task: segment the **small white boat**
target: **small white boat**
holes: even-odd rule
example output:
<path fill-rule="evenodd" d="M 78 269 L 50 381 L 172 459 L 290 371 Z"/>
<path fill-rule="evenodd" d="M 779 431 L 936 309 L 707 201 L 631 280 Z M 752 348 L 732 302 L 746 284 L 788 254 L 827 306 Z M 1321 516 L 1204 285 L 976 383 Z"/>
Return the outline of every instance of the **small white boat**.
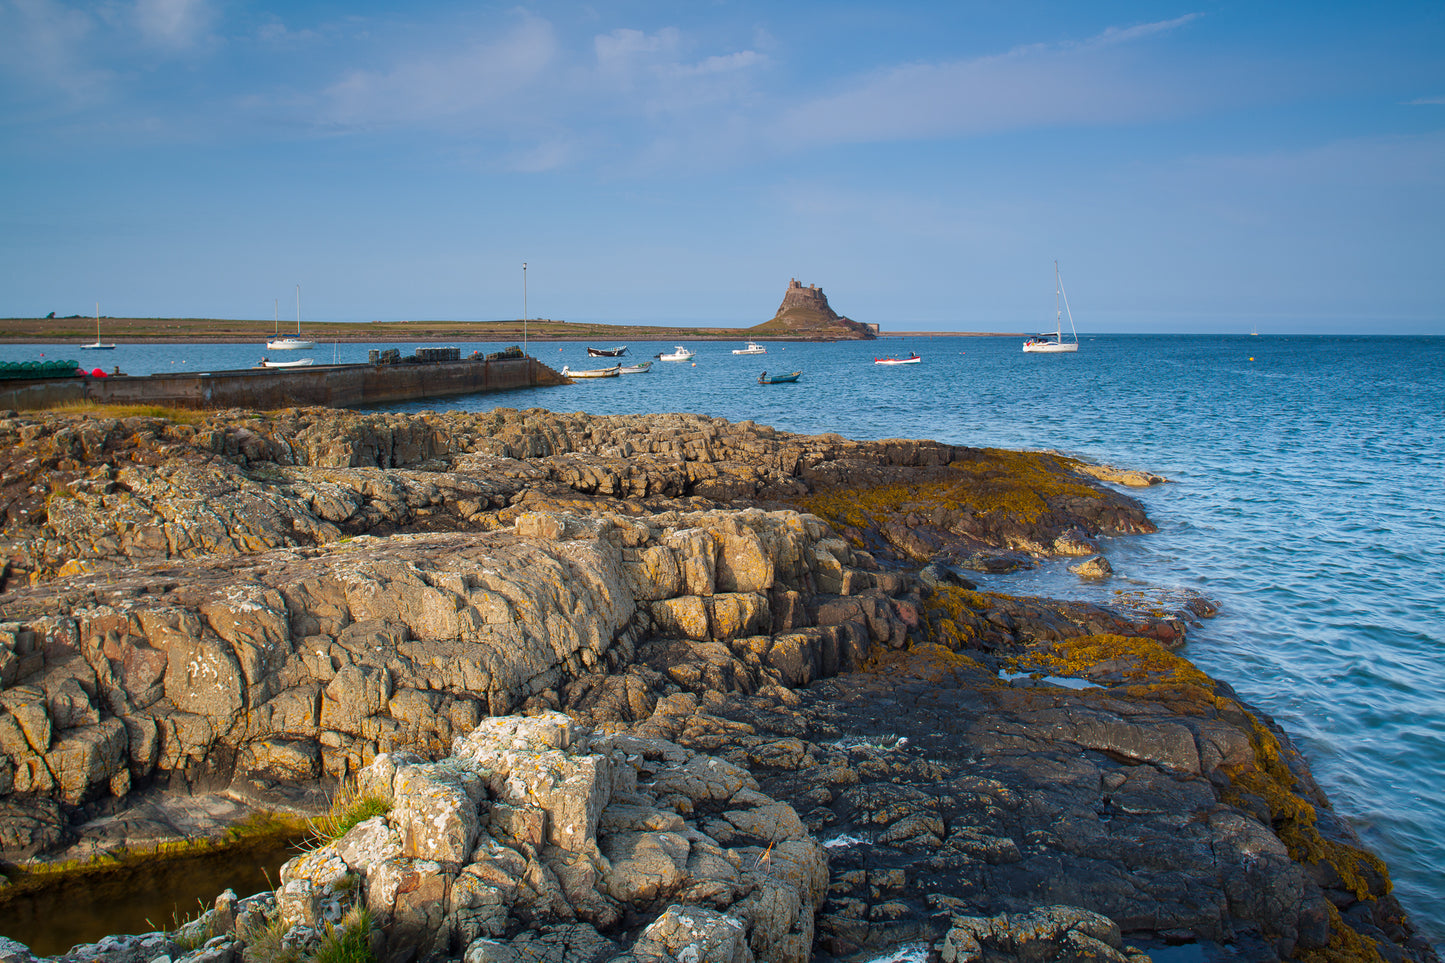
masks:
<path fill-rule="evenodd" d="M 750 355 L 767 354 L 766 348 L 754 342 L 749 341 L 744 349 L 733 349 L 732 353 L 735 355 Z"/>
<path fill-rule="evenodd" d="M 892 357 L 884 358 L 875 358 L 874 365 L 895 365 L 916 364 L 921 363 L 921 357 L 915 353 L 905 358 L 896 358 Z"/>
<path fill-rule="evenodd" d="M 620 366 L 618 367 L 619 374 L 628 374 L 647 373 L 650 369 L 652 361 L 646 361 L 637 364 Z"/>
<path fill-rule="evenodd" d="M 561 372 L 564 377 L 572 379 L 589 379 L 615 377 L 620 374 L 620 365 L 599 369 L 572 370 L 565 364 Z"/>
<path fill-rule="evenodd" d="M 284 337 L 279 336 L 279 316 L 277 311 L 276 323 L 277 328 L 275 337 L 266 343 L 267 350 L 307 350 L 314 349 L 316 345 L 314 341 L 301 338 L 300 322 L 299 283 L 296 288 L 297 314 L 297 332 L 295 337 L 288 336 Z"/>
<path fill-rule="evenodd" d="M 1039 334 L 1024 342 L 1022 350 L 1026 353 L 1056 353 L 1075 352 L 1079 349 L 1077 335 L 1068 307 L 1066 295 L 1063 291 L 1059 274 L 1057 261 L 1055 261 L 1056 287 L 1056 332 Z M 1062 337 L 1062 327 L 1061 323 L 1062 313 L 1068 313 L 1073 337 L 1073 341 L 1065 341 Z M 1059 305 L 1062 296 L 1062 312 Z"/>
<path fill-rule="evenodd" d="M 683 346 L 677 345 L 672 353 L 664 353 L 657 356 L 659 360 L 668 361 L 685 361 L 690 360 L 695 357 L 695 352 L 688 349 Z"/>
<path fill-rule="evenodd" d="M 272 361 L 264 356 L 260 363 L 260 367 L 269 368 L 296 368 L 310 366 L 314 364 L 314 360 L 309 358 L 285 361 Z"/>
<path fill-rule="evenodd" d="M 117 346 L 113 343 L 102 343 L 100 336 L 100 319 L 98 303 L 97 302 L 96 313 L 96 342 L 89 344 L 83 344 L 79 347 L 83 350 L 111 350 Z"/>

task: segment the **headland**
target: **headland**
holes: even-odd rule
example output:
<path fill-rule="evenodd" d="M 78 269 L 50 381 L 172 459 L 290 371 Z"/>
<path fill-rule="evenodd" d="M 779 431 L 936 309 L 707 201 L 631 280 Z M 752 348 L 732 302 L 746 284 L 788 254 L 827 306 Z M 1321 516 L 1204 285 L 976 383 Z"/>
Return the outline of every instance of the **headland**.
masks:
<path fill-rule="evenodd" d="M 749 327 L 685 326 L 575 322 L 547 319 L 476 321 L 432 320 L 315 323 L 305 326 L 308 336 L 328 342 L 419 343 L 455 342 L 594 341 L 602 345 L 632 341 L 719 340 L 867 340 L 885 333 L 877 326 L 853 321 L 834 313 L 821 289 L 815 285 L 803 286 L 793 278 L 773 319 Z M 124 318 L 101 316 L 106 341 L 167 343 L 180 342 L 232 343 L 249 341 L 264 342 L 276 333 L 274 319 Z M 90 342 L 96 340 L 96 316 L 0 319 L 0 343 Z M 969 336 L 939 331 L 939 336 Z"/>
<path fill-rule="evenodd" d="M 1164 481 L 1058 456 L 900 440 L 861 443 L 691 415 L 603 416 L 505 410 L 398 415 L 304 408 L 269 411 L 7 414 L 0 421 L 5 563 L 0 589 L 0 845 L 17 875 L 51 861 L 173 842 L 179 812 L 302 808 L 342 783 L 375 800 L 374 814 L 285 866 L 273 894 L 222 894 L 198 922 L 149 937 L 84 946 L 73 959 L 254 959 L 267 931 L 308 952 L 352 926 L 379 959 L 843 960 L 922 942 L 944 959 L 1142 959 L 1172 952 L 1203 960 L 1437 960 L 1391 895 L 1388 872 L 1333 812 L 1283 730 L 1177 654 L 1191 627 L 1214 613 L 1204 597 L 1123 596 L 1109 606 L 977 591 L 967 573 L 1068 556 L 1084 579 L 1107 571 L 1106 540 L 1155 530 L 1139 503 L 1112 486 Z M 191 821 L 183 833 L 224 832 Z"/>

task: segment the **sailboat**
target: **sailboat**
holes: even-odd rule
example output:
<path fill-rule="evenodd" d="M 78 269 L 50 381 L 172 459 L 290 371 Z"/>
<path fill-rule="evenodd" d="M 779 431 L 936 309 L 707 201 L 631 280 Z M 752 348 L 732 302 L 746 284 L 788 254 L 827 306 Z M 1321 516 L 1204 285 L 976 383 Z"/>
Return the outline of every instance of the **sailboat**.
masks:
<path fill-rule="evenodd" d="M 116 345 L 113 343 L 102 343 L 100 336 L 100 319 L 98 301 L 96 307 L 96 342 L 89 344 L 83 344 L 79 347 L 84 350 L 108 350 L 115 349 Z"/>
<path fill-rule="evenodd" d="M 313 341 L 301 338 L 300 321 L 300 313 L 299 298 L 300 290 L 299 283 L 296 287 L 297 317 L 297 332 L 295 337 L 279 337 L 279 315 L 277 311 L 276 326 L 276 337 L 266 343 L 267 350 L 307 350 L 314 349 L 317 344 Z"/>
<path fill-rule="evenodd" d="M 1059 273 L 1057 261 L 1055 261 L 1056 291 L 1056 332 L 1037 335 L 1024 342 L 1023 351 L 1027 353 L 1051 353 L 1074 352 L 1078 350 L 1077 334 L 1068 307 L 1066 295 L 1063 291 Z M 1073 340 L 1065 341 L 1062 337 L 1062 314 L 1068 312 Z M 1062 312 L 1059 304 L 1062 297 Z"/>

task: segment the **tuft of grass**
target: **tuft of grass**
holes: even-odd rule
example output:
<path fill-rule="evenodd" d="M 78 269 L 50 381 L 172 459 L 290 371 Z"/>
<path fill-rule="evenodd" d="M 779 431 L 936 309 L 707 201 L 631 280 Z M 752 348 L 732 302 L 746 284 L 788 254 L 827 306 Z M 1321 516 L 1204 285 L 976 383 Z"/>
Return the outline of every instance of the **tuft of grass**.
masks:
<path fill-rule="evenodd" d="M 338 839 L 356 825 L 375 816 L 388 814 L 391 807 L 387 800 L 372 794 L 363 794 L 354 780 L 348 780 L 339 787 L 326 814 L 310 819 L 308 824 L 313 836 L 325 843 Z"/>
<path fill-rule="evenodd" d="M 241 940 L 246 944 L 243 956 L 245 963 L 303 963 L 305 956 L 299 946 L 286 943 L 285 938 L 288 929 L 279 912 L 264 924 L 253 925 L 240 934 Z"/>
<path fill-rule="evenodd" d="M 359 904 L 353 906 L 337 924 L 327 924 L 323 938 L 315 953 L 315 963 L 376 963 L 371 941 L 372 915 L 366 907 Z"/>

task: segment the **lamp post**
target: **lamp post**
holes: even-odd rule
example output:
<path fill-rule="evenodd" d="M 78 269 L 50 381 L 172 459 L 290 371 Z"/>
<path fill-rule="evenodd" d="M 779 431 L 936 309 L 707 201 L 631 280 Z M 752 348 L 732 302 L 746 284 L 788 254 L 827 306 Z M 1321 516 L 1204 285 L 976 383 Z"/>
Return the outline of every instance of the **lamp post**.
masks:
<path fill-rule="evenodd" d="M 524 298 L 524 356 L 527 351 L 527 293 L 526 276 L 527 262 L 524 261 L 522 266 L 523 274 Z"/>

